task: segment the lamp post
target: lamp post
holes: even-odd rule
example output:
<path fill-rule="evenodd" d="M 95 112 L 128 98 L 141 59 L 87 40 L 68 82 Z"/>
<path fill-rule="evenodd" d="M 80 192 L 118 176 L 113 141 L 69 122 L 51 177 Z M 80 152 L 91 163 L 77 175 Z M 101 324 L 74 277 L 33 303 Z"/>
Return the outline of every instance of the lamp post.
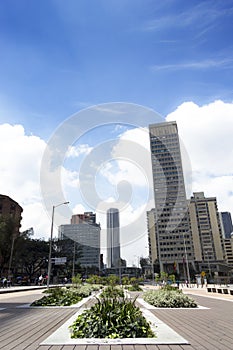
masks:
<path fill-rule="evenodd" d="M 209 273 L 209 280 L 211 277 L 211 269 L 210 265 L 209 252 L 207 251 L 205 251 L 205 255 L 207 256 L 208 267 Z"/>
<path fill-rule="evenodd" d="M 72 277 L 75 277 L 75 259 L 76 247 L 76 243 L 74 240 L 73 251 L 73 260 L 72 273 Z"/>
<path fill-rule="evenodd" d="M 11 268 L 13 256 L 14 247 L 15 237 L 15 233 L 13 233 L 12 238 L 12 242 L 11 246 L 10 257 L 8 271 L 8 279 L 9 281 L 12 276 L 11 275 Z"/>
<path fill-rule="evenodd" d="M 52 207 L 52 214 L 51 231 L 50 241 L 49 250 L 48 267 L 48 273 L 47 284 L 47 288 L 49 288 L 50 281 L 51 269 L 51 263 L 52 247 L 53 232 L 54 216 L 55 208 L 56 208 L 62 205 L 68 204 L 70 202 L 64 202 L 62 203 L 61 203 Z"/>
<path fill-rule="evenodd" d="M 186 243 L 185 236 L 183 232 L 183 236 L 184 250 L 185 257 L 186 269 L 186 274 L 188 285 L 190 286 L 191 281 L 190 279 L 190 275 L 189 266 L 188 257 Z"/>

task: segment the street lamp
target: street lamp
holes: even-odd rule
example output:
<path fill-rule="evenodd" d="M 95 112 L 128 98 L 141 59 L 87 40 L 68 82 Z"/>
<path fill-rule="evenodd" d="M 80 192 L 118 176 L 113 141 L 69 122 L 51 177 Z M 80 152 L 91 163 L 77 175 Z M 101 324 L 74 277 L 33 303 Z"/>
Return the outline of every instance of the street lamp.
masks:
<path fill-rule="evenodd" d="M 191 281 L 190 279 L 190 275 L 189 266 L 188 257 L 186 243 L 185 236 L 183 232 L 183 236 L 184 250 L 185 257 L 186 267 L 186 274 L 188 285 L 190 286 Z"/>
<path fill-rule="evenodd" d="M 50 241 L 49 250 L 48 267 L 48 273 L 47 284 L 47 288 L 49 288 L 50 279 L 51 271 L 51 263 L 52 247 L 53 231 L 54 218 L 54 214 L 55 208 L 56 208 L 62 205 L 69 204 L 68 200 L 67 202 L 64 202 L 59 204 L 52 207 L 52 214 L 51 231 Z"/>
<path fill-rule="evenodd" d="M 209 280 L 211 277 L 211 269 L 210 265 L 209 252 L 207 251 L 205 251 L 205 255 L 207 256 L 208 267 L 209 273 Z"/>

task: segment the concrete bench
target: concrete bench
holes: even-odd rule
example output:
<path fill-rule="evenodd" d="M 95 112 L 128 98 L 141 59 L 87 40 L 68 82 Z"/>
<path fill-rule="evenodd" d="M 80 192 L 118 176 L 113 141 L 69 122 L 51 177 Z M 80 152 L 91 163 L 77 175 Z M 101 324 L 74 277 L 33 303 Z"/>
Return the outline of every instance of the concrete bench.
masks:
<path fill-rule="evenodd" d="M 223 294 L 228 294 L 228 289 L 226 288 L 219 288 L 218 287 L 217 292 Z"/>
<path fill-rule="evenodd" d="M 223 294 L 229 294 L 228 288 L 223 288 L 222 291 Z"/>

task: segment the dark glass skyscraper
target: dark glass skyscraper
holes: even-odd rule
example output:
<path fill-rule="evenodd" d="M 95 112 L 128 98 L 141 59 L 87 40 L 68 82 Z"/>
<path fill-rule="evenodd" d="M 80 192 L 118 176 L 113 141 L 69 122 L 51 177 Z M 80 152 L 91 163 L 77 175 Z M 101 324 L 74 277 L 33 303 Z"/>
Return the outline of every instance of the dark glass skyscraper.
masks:
<path fill-rule="evenodd" d="M 119 267 L 120 261 L 120 237 L 119 216 L 119 210 L 115 208 L 110 208 L 107 212 L 107 267 L 110 268 L 115 267 Z"/>
<path fill-rule="evenodd" d="M 223 229 L 223 233 L 225 238 L 231 238 L 231 234 L 233 233 L 233 229 L 232 220 L 230 212 L 222 212 L 220 213 L 221 215 Z"/>

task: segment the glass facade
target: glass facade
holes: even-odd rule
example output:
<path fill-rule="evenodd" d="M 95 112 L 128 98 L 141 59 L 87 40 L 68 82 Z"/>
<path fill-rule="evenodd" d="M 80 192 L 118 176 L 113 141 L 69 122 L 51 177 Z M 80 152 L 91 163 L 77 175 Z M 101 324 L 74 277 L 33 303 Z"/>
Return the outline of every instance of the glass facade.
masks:
<path fill-rule="evenodd" d="M 193 263 L 193 246 L 189 226 L 188 205 L 186 196 L 181 156 L 179 138 L 176 122 L 149 125 L 153 180 L 155 205 L 155 227 L 157 255 L 159 260 L 160 270 L 170 273 L 178 272 L 188 279 L 188 264 Z"/>

